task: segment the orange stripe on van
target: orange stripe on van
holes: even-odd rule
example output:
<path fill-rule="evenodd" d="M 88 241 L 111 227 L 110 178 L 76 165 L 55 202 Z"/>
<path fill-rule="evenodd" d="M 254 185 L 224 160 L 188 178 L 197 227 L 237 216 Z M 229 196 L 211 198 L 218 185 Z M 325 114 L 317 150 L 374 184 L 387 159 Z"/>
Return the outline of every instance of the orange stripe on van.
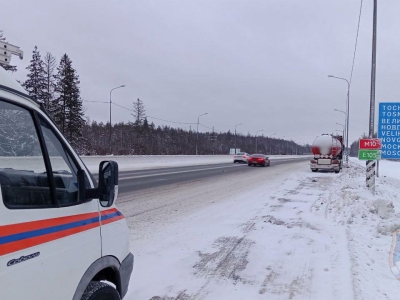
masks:
<path fill-rule="evenodd" d="M 98 227 L 99 227 L 99 223 L 90 224 L 67 230 L 60 232 L 49 234 L 42 236 L 27 239 L 15 242 L 12 242 L 4 245 L 0 245 L 0 256 L 32 247 L 52 241 L 72 235 Z"/>
<path fill-rule="evenodd" d="M 2 226 L 0 226 L 0 237 L 1 237 L 18 233 L 26 232 L 38 229 L 60 225 L 95 217 L 99 215 L 98 211 L 97 212 L 89 213 L 71 216 L 62 217 L 35 221 L 20 223 Z"/>
<path fill-rule="evenodd" d="M 124 216 L 122 215 L 115 217 L 114 218 L 102 221 L 102 225 L 105 225 L 119 220 L 124 219 Z"/>

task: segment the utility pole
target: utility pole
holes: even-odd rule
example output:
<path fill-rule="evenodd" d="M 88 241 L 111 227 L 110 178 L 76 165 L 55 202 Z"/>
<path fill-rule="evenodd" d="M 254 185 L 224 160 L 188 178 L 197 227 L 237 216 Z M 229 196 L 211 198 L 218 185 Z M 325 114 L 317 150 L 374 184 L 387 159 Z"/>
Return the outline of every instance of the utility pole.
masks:
<path fill-rule="evenodd" d="M 374 132 L 375 103 L 375 94 L 376 72 L 376 48 L 377 26 L 377 0 L 374 0 L 373 21 L 373 28 L 372 49 L 372 53 L 371 76 L 371 80 L 370 103 L 369 128 L 369 138 L 373 138 Z M 375 161 L 366 161 L 366 184 L 373 194 L 375 194 Z"/>

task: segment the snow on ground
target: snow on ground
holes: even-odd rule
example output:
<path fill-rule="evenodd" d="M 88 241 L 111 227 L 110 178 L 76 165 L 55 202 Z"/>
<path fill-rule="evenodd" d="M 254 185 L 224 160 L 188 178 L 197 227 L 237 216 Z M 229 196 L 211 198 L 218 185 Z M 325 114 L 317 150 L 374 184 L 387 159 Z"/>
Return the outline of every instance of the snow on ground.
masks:
<path fill-rule="evenodd" d="M 212 164 L 227 163 L 233 162 L 233 155 L 197 155 L 199 156 L 191 155 L 145 155 L 143 156 L 81 156 L 82 159 L 90 171 L 90 172 L 97 173 L 100 162 L 106 160 L 115 160 L 119 165 L 119 169 L 123 171 L 134 170 L 139 170 L 153 168 L 178 167 L 181 166 L 204 165 Z M 270 158 L 272 160 L 280 158 L 288 158 L 288 159 L 300 157 L 301 156 L 285 155 L 271 155 Z"/>
<path fill-rule="evenodd" d="M 400 162 L 392 160 L 380 160 L 379 165 L 379 175 L 382 177 L 387 176 L 385 177 L 390 177 L 398 179 L 400 179 Z M 353 160 L 353 162 L 358 164 L 362 166 L 363 166 L 367 165 L 365 161 Z"/>
<path fill-rule="evenodd" d="M 351 160 L 351 167 L 339 174 L 329 173 L 311 173 L 307 163 L 300 162 L 267 168 L 256 168 L 246 177 L 235 174 L 223 177 L 161 187 L 156 189 L 139 191 L 133 195 L 122 195 L 117 203 L 127 219 L 131 232 L 131 249 L 135 256 L 135 265 L 126 299 L 148 299 L 157 300 L 190 299 L 397 299 L 400 285 L 391 272 L 388 261 L 391 242 L 391 231 L 400 228 L 399 202 L 400 180 L 390 177 L 382 177 L 377 180 L 377 193 L 374 198 L 365 187 L 365 167 Z"/>

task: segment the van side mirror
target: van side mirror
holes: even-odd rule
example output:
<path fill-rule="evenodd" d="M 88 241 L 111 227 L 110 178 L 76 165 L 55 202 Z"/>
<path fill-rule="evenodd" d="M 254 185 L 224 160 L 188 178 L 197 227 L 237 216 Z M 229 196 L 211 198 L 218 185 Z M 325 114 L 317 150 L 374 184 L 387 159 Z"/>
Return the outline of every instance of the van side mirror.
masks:
<path fill-rule="evenodd" d="M 112 206 L 116 199 L 118 195 L 118 166 L 117 162 L 113 161 L 102 161 L 99 166 L 99 198 L 101 206 L 108 207 Z"/>

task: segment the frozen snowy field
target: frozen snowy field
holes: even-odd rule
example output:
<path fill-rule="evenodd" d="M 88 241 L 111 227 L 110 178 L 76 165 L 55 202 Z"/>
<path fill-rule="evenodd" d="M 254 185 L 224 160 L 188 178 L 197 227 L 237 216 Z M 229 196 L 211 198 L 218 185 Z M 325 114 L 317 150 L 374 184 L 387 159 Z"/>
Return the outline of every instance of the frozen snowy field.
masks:
<path fill-rule="evenodd" d="M 180 299 L 374 299 L 398 299 L 400 284 L 391 273 L 388 261 L 391 242 L 391 230 L 400 227 L 399 203 L 400 180 L 392 177 L 400 167 L 400 163 L 386 162 L 381 165 L 381 174 L 388 174 L 377 179 L 377 194 L 374 198 L 365 187 L 364 167 L 352 160 L 352 167 L 339 174 L 327 173 L 312 173 L 306 162 L 279 165 L 268 168 L 257 168 L 245 177 L 235 174 L 223 177 L 165 186 L 156 189 L 139 191 L 131 195 L 120 195 L 117 204 L 127 219 L 131 232 L 131 250 L 135 255 L 135 263 L 127 299 L 165 300 Z"/>

